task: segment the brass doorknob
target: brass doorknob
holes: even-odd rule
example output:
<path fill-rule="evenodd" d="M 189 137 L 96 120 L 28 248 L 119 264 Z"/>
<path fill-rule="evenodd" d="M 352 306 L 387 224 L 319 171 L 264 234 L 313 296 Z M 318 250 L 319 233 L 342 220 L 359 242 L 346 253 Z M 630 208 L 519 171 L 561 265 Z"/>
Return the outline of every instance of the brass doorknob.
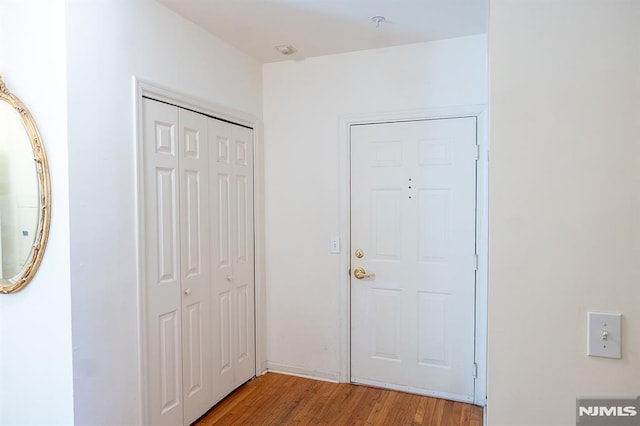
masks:
<path fill-rule="evenodd" d="M 358 267 L 359 268 L 355 268 L 354 273 L 355 278 L 358 279 L 371 278 L 375 278 L 375 274 L 371 273 L 367 273 L 364 268 Z"/>

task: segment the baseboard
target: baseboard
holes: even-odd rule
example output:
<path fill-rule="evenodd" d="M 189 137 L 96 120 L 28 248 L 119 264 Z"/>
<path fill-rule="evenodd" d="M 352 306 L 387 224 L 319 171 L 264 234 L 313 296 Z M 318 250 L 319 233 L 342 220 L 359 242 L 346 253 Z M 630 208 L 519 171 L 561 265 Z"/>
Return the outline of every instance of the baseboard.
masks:
<path fill-rule="evenodd" d="M 340 376 L 338 372 L 326 372 L 309 369 L 302 367 L 266 361 L 266 370 L 271 372 L 290 375 L 336 383 L 340 382 Z"/>
<path fill-rule="evenodd" d="M 268 372 L 268 364 L 265 360 L 265 362 L 262 362 L 259 367 L 258 367 L 256 372 L 256 376 L 260 376 Z"/>

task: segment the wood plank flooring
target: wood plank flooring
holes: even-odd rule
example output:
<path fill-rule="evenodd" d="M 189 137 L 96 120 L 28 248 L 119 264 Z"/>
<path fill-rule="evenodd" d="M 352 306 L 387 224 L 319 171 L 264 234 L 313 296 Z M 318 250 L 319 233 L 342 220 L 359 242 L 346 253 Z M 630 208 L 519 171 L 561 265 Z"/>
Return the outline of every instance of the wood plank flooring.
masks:
<path fill-rule="evenodd" d="M 218 425 L 383 425 L 482 426 L 482 408 L 473 405 L 388 390 L 356 385 L 331 383 L 281 374 L 267 373 L 244 385 L 223 400 L 194 424 L 198 426 Z"/>

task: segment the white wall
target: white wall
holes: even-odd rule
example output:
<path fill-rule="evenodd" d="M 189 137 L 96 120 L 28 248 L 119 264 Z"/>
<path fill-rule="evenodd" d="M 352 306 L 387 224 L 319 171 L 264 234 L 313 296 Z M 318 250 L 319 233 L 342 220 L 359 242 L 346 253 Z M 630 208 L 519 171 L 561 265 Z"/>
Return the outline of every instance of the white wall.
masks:
<path fill-rule="evenodd" d="M 640 257 L 640 3 L 636 1 L 576 0 L 567 1 L 491 0 L 489 59 L 490 79 L 490 230 L 488 415 L 491 426 L 510 425 L 575 425 L 576 396 L 637 396 L 640 365 Z M 586 357 L 586 312 L 591 310 L 623 313 L 622 360 Z"/>
<path fill-rule="evenodd" d="M 341 316 L 341 274 L 348 272 L 340 269 L 339 255 L 329 254 L 330 235 L 341 235 L 345 248 L 347 231 L 341 223 L 341 182 L 339 178 L 340 150 L 340 119 L 350 114 L 390 112 L 458 105 L 481 104 L 486 102 L 486 36 L 476 36 L 435 42 L 268 64 L 263 67 L 264 110 L 266 234 L 267 356 L 269 368 L 336 380 L 340 372 L 340 337 L 345 325 Z"/>
<path fill-rule="evenodd" d="M 65 49 L 65 13 L 63 0 L 2 0 L 0 6 L 0 71 L 9 89 L 25 103 L 36 121 L 47 153 L 51 176 L 52 194 L 52 219 L 48 246 L 39 270 L 30 284 L 21 292 L 10 295 L 0 295 L 0 424 L 7 425 L 45 424 L 60 425 L 73 423 L 73 401 L 71 347 L 70 269 L 69 250 L 67 128 Z"/>
<path fill-rule="evenodd" d="M 136 249 L 136 189 L 133 90 L 132 79 L 133 75 L 196 97 L 261 117 L 261 65 L 247 57 L 151 0 L 122 1 L 104 0 L 70 0 L 67 9 L 68 48 L 69 143 L 72 283 L 73 313 L 75 415 L 77 424 L 140 424 L 138 331 Z"/>

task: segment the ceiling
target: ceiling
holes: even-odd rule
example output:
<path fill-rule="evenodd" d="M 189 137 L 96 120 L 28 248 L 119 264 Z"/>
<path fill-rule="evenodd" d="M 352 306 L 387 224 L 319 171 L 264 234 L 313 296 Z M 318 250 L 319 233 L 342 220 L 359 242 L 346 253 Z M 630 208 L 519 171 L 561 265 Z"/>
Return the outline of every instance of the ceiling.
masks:
<path fill-rule="evenodd" d="M 309 57 L 437 40 L 485 33 L 487 28 L 487 0 L 157 0 L 161 3 L 233 46 L 264 63 L 293 59 L 303 59 Z M 283 55 L 274 48 L 281 45 L 292 45 L 298 51 L 289 56 Z M 370 19 L 375 16 L 384 16 L 387 21 L 378 25 Z"/>

